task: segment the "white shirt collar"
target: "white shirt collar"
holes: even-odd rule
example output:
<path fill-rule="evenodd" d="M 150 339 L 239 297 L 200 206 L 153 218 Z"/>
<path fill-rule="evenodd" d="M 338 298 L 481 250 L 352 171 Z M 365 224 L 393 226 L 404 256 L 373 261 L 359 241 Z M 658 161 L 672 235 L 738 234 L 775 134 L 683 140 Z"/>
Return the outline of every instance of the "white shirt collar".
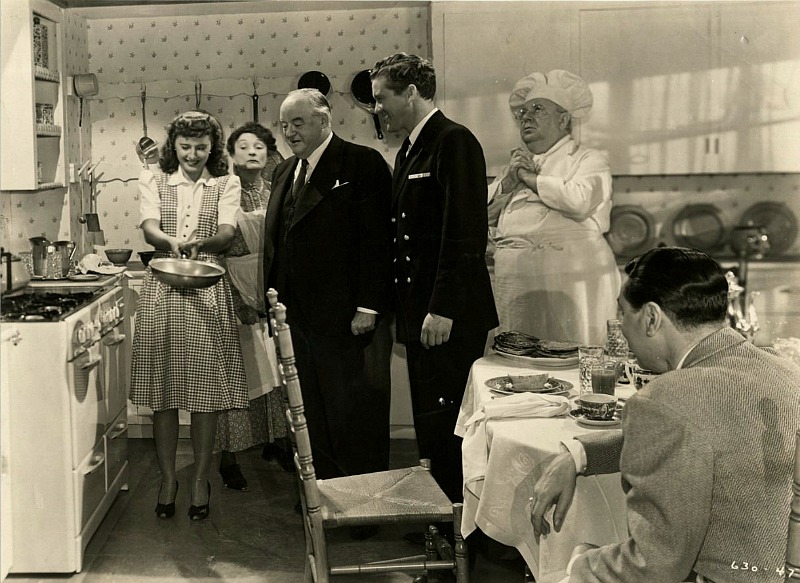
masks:
<path fill-rule="evenodd" d="M 333 136 L 333 131 L 328 136 L 308 157 L 308 167 L 306 177 L 306 181 L 310 177 L 324 152 L 332 140 Z M 297 166 L 299 173 L 299 163 Z"/>
<path fill-rule="evenodd" d="M 179 164 L 178 170 L 175 172 L 169 175 L 167 183 L 171 186 L 176 186 L 182 184 L 194 184 L 195 182 L 190 179 L 185 173 Z M 217 178 L 210 175 L 206 167 L 204 167 L 200 177 L 196 182 L 202 183 L 208 186 L 213 186 L 216 182 Z"/>
<path fill-rule="evenodd" d="M 410 143 L 409 151 L 419 136 L 424 126 L 427 122 L 435 113 L 439 111 L 438 107 L 434 107 L 414 128 L 410 133 L 408 138 Z"/>

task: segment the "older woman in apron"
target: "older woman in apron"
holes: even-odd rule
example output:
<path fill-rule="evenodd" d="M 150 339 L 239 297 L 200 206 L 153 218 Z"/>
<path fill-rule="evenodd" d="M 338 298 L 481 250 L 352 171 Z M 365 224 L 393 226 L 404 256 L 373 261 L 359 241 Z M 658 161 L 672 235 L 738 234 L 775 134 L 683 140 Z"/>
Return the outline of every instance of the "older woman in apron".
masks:
<path fill-rule="evenodd" d="M 580 146 L 571 136 L 573 118 L 581 118 L 589 113 L 592 103 L 591 91 L 583 80 L 568 71 L 556 70 L 547 74 L 535 73 L 520 80 L 509 98 L 510 109 L 518 123 L 524 147 L 514 150 L 510 162 L 489 188 L 489 214 L 490 234 L 495 247 L 495 297 L 500 320 L 500 331 L 516 330 L 542 338 L 600 344 L 605 336 L 606 320 L 615 317 L 620 278 L 613 253 L 602 235 L 609 229 L 611 204 L 611 175 L 606 157 L 602 152 Z"/>

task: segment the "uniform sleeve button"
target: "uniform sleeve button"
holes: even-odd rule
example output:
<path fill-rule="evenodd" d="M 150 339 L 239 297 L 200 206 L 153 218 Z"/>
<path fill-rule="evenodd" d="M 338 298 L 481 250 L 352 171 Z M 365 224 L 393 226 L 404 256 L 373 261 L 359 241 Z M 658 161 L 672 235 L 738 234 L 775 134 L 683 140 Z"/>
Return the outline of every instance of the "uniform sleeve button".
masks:
<path fill-rule="evenodd" d="M 411 240 L 409 239 L 411 238 L 407 235 L 404 235 L 404 237 L 403 237 L 405 241 Z"/>
<path fill-rule="evenodd" d="M 410 262 L 411 260 L 409 256 L 406 256 L 405 258 L 406 262 Z"/>
<path fill-rule="evenodd" d="M 406 213 L 404 212 L 401 213 L 401 218 L 406 218 Z"/>
<path fill-rule="evenodd" d="M 396 223 L 396 218 L 394 217 L 392 217 L 391 220 L 392 223 Z"/>
<path fill-rule="evenodd" d="M 412 281 L 410 277 L 406 279 L 407 283 L 411 283 L 411 281 Z"/>
<path fill-rule="evenodd" d="M 395 285 L 396 284 L 398 283 L 398 279 L 396 277 L 394 280 Z"/>

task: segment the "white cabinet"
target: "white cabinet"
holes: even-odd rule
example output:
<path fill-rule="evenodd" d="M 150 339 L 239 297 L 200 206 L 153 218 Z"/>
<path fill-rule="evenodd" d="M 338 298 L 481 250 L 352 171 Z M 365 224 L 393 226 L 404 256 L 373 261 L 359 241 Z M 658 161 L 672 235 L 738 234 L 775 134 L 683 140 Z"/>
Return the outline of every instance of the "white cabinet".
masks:
<path fill-rule="evenodd" d="M 13 527 L 10 471 L 11 457 L 10 438 L 11 440 L 10 387 L 11 378 L 8 369 L 7 363 L 14 358 L 14 350 L 23 339 L 18 328 L 8 328 L 3 330 L 0 339 L 0 368 L 0 580 L 6 579 L 12 565 L 13 551 Z"/>
<path fill-rule="evenodd" d="M 12 0 L 3 3 L 3 14 L 0 20 L 0 50 L 2 54 L 2 77 L 0 81 L 0 122 L 2 129 L 0 136 L 0 190 L 41 190 L 62 187 L 66 184 L 64 118 L 65 97 L 62 73 L 64 69 L 61 8 L 45 0 Z"/>
<path fill-rule="evenodd" d="M 530 73 L 555 69 L 576 69 L 577 63 L 571 63 L 572 47 L 571 32 L 574 10 L 553 8 L 558 3 L 518 2 L 463 2 L 434 2 L 431 6 L 431 18 L 433 49 L 433 64 L 437 72 L 437 104 L 447 116 L 471 129 L 482 145 L 487 162 L 487 174 L 495 176 L 508 161 L 510 150 L 520 144 L 519 132 L 508 107 L 508 97 L 517 80 Z"/>
<path fill-rule="evenodd" d="M 619 7 L 580 10 L 580 74 L 591 84 L 595 102 L 591 118 L 581 130 L 583 143 L 608 151 L 613 174 L 681 174 L 727 172 L 800 172 L 800 66 L 800 42 L 793 25 L 800 13 L 800 2 L 754 3 L 748 2 Z"/>

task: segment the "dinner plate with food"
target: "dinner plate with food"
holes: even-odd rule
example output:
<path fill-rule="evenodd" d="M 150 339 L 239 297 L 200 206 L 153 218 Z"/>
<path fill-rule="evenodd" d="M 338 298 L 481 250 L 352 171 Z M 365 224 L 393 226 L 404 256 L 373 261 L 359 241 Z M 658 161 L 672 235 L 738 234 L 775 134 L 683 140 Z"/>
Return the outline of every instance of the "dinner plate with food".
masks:
<path fill-rule="evenodd" d="M 492 392 L 505 395 L 524 393 L 553 394 L 565 394 L 574 386 L 568 381 L 551 377 L 546 373 L 541 374 L 523 375 L 508 375 L 492 378 L 485 381 L 486 385 Z"/>

